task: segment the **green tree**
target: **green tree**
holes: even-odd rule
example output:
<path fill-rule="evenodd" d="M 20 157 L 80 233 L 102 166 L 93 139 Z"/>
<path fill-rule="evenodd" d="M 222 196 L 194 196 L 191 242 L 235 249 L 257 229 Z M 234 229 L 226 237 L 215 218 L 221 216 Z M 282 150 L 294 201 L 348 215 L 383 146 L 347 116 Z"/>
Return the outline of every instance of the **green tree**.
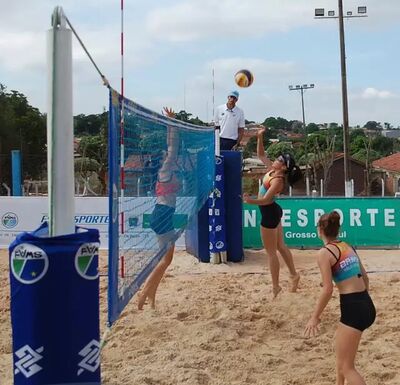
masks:
<path fill-rule="evenodd" d="M 175 114 L 175 119 L 183 121 L 189 123 L 201 126 L 207 126 L 207 123 L 204 122 L 198 118 L 198 116 L 195 117 L 197 118 L 192 118 L 193 115 L 191 113 L 184 111 L 186 110 L 181 110 Z"/>
<path fill-rule="evenodd" d="M 274 117 L 269 117 L 267 118 L 266 118 L 262 124 L 262 125 L 268 129 L 272 129 L 276 130 L 278 129 L 277 122 L 276 118 Z"/>
<path fill-rule="evenodd" d="M 366 148 L 361 148 L 355 153 L 351 155 L 352 157 L 353 158 L 359 161 L 365 163 L 367 160 L 368 155 L 369 157 L 369 162 L 373 162 L 375 160 L 380 158 L 381 157 L 379 153 L 373 150 L 368 151 Z"/>
<path fill-rule="evenodd" d="M 276 118 L 274 117 L 267 117 L 262 124 L 264 126 L 267 128 L 275 130 L 281 130 L 290 131 L 292 127 L 291 126 L 291 122 L 281 117 Z"/>
<path fill-rule="evenodd" d="M 391 138 L 387 138 L 383 136 L 376 136 L 372 141 L 372 149 L 377 152 L 381 154 L 382 158 L 389 155 L 393 153 L 394 147 L 394 140 Z"/>
<path fill-rule="evenodd" d="M 0 182 L 10 185 L 11 183 L 10 159 L 12 150 L 20 150 L 22 158 L 22 179 L 29 177 L 35 179 L 40 179 L 45 172 L 46 168 L 46 117 L 28 103 L 27 98 L 22 94 L 16 91 L 7 92 L 5 85 L 0 85 L 0 153 L 1 157 L 0 172 Z"/>
<path fill-rule="evenodd" d="M 180 120 L 185 122 L 189 122 L 190 118 L 192 115 L 192 114 L 185 111 L 186 110 L 181 110 L 175 114 L 175 119 Z"/>
<path fill-rule="evenodd" d="M 357 129 L 351 129 L 349 135 L 349 137 L 350 141 L 351 141 L 356 138 L 362 136 L 360 137 L 365 137 L 366 135 L 363 129 L 359 128 L 355 128 Z"/>
<path fill-rule="evenodd" d="M 200 126 L 207 126 L 207 123 L 204 122 L 196 116 L 196 118 L 191 118 L 189 121 L 189 123 Z"/>
<path fill-rule="evenodd" d="M 274 143 L 270 145 L 266 151 L 266 153 L 269 159 L 273 160 L 277 158 L 280 154 L 285 153 L 289 153 L 293 155 L 294 157 L 294 152 L 291 143 L 287 142 L 277 142 L 279 143 Z"/>
<path fill-rule="evenodd" d="M 313 123 L 309 123 L 306 127 L 306 133 L 308 134 L 316 132 L 320 131 L 319 130 L 319 128 L 317 124 Z"/>
<path fill-rule="evenodd" d="M 76 136 L 91 135 L 99 135 L 101 129 L 104 125 L 104 122 L 107 122 L 108 113 L 106 111 L 101 114 L 93 114 L 89 115 L 79 114 L 74 117 L 74 133 Z"/>
<path fill-rule="evenodd" d="M 103 113 L 104 114 L 100 114 L 102 118 L 102 124 L 99 131 L 99 134 L 91 136 L 87 135 L 82 137 L 79 144 L 78 151 L 82 157 L 82 159 L 86 159 L 83 163 L 79 163 L 82 167 L 85 165 L 90 166 L 89 171 L 96 171 L 101 187 L 100 193 L 104 195 L 106 194 L 108 165 L 108 134 L 107 115 Z M 76 168 L 77 164 L 75 164 Z"/>
<path fill-rule="evenodd" d="M 365 144 L 367 139 L 366 135 L 364 133 L 361 135 L 350 135 L 350 153 L 353 157 L 353 153 L 354 154 L 365 148 Z"/>
<path fill-rule="evenodd" d="M 372 121 L 368 121 L 364 126 L 365 128 L 369 130 L 373 130 L 377 131 L 382 130 L 382 126 L 381 126 L 380 122 Z"/>

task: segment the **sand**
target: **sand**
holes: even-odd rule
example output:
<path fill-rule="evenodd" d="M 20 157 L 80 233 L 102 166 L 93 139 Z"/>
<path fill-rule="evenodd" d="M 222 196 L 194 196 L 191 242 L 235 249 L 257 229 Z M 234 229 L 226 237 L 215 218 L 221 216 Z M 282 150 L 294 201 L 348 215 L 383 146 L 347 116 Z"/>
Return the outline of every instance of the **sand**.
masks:
<path fill-rule="evenodd" d="M 245 263 L 222 265 L 202 264 L 181 250 L 176 253 L 173 264 L 160 285 L 156 311 L 147 307 L 142 311 L 137 310 L 135 297 L 112 328 L 102 354 L 102 385 L 240 385 L 244 384 L 269 385 L 335 385 L 335 363 L 332 341 L 339 315 L 337 291 L 324 312 L 319 337 L 304 340 L 302 333 L 318 295 L 320 278 L 315 262 L 315 251 L 293 250 L 296 264 L 302 276 L 298 293 L 288 293 L 288 271 L 283 267 L 281 277 L 284 290 L 275 301 L 271 299 L 270 280 L 263 251 L 246 251 Z M 371 292 L 378 313 L 376 323 L 364 333 L 359 350 L 357 364 L 369 385 L 400 385 L 400 272 L 400 252 L 396 250 L 361 250 L 360 254 L 368 271 L 375 271 L 370 274 Z M 12 385 L 12 354 L 9 304 L 8 253 L 2 249 L 0 258 L 0 385 Z M 101 277 L 101 327 L 104 332 L 106 316 L 106 278 Z M 102 261 L 102 273 L 106 270 Z"/>

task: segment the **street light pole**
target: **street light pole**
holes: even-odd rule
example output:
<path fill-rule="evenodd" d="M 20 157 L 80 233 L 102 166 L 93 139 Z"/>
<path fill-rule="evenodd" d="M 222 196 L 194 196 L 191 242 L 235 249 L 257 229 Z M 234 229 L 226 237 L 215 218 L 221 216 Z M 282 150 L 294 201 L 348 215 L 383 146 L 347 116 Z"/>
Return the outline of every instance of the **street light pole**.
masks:
<path fill-rule="evenodd" d="M 363 6 L 358 6 L 358 14 L 354 15 L 350 10 L 344 16 L 343 7 L 343 0 L 338 0 L 338 16 L 335 16 L 335 11 L 328 11 L 328 16 L 325 16 L 325 10 L 322 8 L 315 9 L 315 18 L 338 18 L 339 20 L 340 57 L 341 67 L 341 77 L 342 99 L 343 127 L 343 142 L 344 164 L 344 180 L 345 196 L 352 196 L 352 191 L 350 179 L 349 160 L 349 123 L 348 106 L 347 83 L 346 58 L 345 45 L 344 22 L 344 18 L 367 17 L 367 7 Z"/>
<path fill-rule="evenodd" d="M 302 110 L 303 127 L 305 135 L 306 136 L 307 136 L 306 129 L 305 115 L 304 102 L 304 89 L 302 86 L 301 90 L 301 94 Z"/>
<path fill-rule="evenodd" d="M 304 101 L 304 90 L 313 88 L 316 86 L 313 84 L 305 84 L 301 85 L 295 85 L 297 86 L 290 85 L 289 88 L 290 91 L 300 91 L 301 95 L 302 114 L 303 124 L 303 130 L 305 139 L 304 144 L 305 148 L 306 176 L 306 195 L 309 196 L 310 194 L 309 176 L 308 157 L 307 137 L 306 126 L 305 114 Z"/>

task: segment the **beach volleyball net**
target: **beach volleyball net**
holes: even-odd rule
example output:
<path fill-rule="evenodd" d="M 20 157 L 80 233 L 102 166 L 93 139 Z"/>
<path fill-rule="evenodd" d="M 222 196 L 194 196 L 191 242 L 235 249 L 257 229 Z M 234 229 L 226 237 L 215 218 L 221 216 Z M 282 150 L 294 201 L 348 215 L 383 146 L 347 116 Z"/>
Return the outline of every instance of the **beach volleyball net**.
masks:
<path fill-rule="evenodd" d="M 181 235 L 193 216 L 197 213 L 206 201 L 213 186 L 214 168 L 214 128 L 196 126 L 172 119 L 143 107 L 128 99 L 124 98 L 114 90 L 110 90 L 109 131 L 109 255 L 108 322 L 112 324 L 166 252 Z"/>

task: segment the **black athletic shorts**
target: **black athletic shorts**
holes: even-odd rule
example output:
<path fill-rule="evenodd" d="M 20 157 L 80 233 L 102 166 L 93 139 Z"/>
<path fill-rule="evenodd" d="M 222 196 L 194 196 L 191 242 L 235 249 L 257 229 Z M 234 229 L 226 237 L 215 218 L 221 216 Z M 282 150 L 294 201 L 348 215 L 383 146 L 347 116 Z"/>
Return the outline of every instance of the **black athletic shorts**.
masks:
<path fill-rule="evenodd" d="M 232 150 L 233 147 L 237 144 L 237 140 L 229 139 L 220 137 L 220 150 Z"/>
<path fill-rule="evenodd" d="M 367 291 L 362 291 L 364 292 L 359 292 L 340 295 L 340 301 L 341 315 L 340 322 L 350 327 L 354 328 L 358 330 L 363 331 L 369 327 L 374 323 L 376 315 L 376 310 L 372 300 Z"/>
<path fill-rule="evenodd" d="M 150 218 L 150 227 L 155 233 L 159 235 L 164 234 L 170 231 L 174 230 L 173 221 L 173 216 L 176 208 L 161 204 L 156 204 Z"/>
<path fill-rule="evenodd" d="M 264 205 L 260 206 L 259 207 L 261 214 L 261 226 L 272 229 L 276 228 L 279 224 L 282 217 L 283 212 L 281 206 L 275 202 L 272 203 L 268 205 Z"/>

